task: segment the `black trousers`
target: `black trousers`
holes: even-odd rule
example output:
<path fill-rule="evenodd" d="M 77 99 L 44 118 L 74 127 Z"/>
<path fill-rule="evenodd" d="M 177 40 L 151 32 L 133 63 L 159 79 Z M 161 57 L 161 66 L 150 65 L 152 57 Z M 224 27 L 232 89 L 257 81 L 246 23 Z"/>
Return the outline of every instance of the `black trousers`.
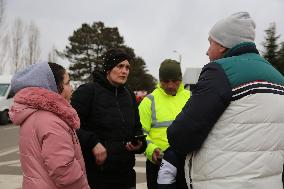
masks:
<path fill-rule="evenodd" d="M 157 179 L 159 168 L 161 166 L 152 163 L 151 161 L 147 160 L 146 163 L 146 173 L 147 185 L 148 189 L 158 189 Z"/>
<path fill-rule="evenodd" d="M 89 174 L 87 174 L 88 178 L 88 182 L 91 189 L 135 189 L 136 187 L 136 173 L 134 169 L 132 169 L 125 173 L 117 172 L 111 172 L 113 173 L 107 172 L 101 172 L 97 171 L 89 172 Z"/>

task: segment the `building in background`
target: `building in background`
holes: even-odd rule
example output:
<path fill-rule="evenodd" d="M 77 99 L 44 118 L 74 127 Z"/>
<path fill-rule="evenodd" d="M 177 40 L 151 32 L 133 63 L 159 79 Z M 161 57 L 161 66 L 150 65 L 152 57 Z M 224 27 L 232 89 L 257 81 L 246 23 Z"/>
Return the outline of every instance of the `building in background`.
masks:
<path fill-rule="evenodd" d="M 203 68 L 198 68 L 188 67 L 188 69 L 187 67 L 183 76 L 183 80 L 185 88 L 191 91 L 193 90 L 197 82 L 202 69 Z"/>

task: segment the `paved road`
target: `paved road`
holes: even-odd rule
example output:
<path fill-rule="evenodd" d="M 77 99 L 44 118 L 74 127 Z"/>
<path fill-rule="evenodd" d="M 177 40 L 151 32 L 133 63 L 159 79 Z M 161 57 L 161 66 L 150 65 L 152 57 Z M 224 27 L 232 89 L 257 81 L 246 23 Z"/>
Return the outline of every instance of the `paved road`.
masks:
<path fill-rule="evenodd" d="M 0 126 L 0 189 L 21 189 L 21 182 L 22 180 L 20 163 L 19 159 L 18 142 L 18 131 L 19 127 L 12 125 L 5 126 Z M 146 189 L 145 177 L 145 157 L 142 155 L 138 155 L 136 158 L 136 165 L 135 169 L 137 173 L 137 189 Z"/>

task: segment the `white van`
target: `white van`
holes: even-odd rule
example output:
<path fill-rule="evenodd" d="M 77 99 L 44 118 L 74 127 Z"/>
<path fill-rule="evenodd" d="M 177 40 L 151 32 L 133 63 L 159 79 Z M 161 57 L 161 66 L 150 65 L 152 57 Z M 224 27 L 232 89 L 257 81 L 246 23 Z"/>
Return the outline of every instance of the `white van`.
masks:
<path fill-rule="evenodd" d="M 0 125 L 4 125 L 9 123 L 10 121 L 8 114 L 9 109 L 13 101 L 13 96 L 14 96 L 11 92 L 11 83 L 12 75 L 0 75 Z"/>

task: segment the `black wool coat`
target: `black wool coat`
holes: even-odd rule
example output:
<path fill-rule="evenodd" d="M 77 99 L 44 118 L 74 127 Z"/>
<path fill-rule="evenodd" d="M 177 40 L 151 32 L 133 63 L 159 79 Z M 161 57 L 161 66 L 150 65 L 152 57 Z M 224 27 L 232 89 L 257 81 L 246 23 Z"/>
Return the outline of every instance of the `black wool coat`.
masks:
<path fill-rule="evenodd" d="M 146 140 L 143 141 L 143 146 L 139 151 L 133 152 L 126 151 L 125 145 L 132 136 L 143 134 L 142 127 L 140 121 L 138 110 L 134 94 L 124 85 L 117 87 L 115 87 L 109 83 L 104 74 L 100 72 L 95 72 L 94 77 L 94 81 L 80 86 L 73 94 L 71 100 L 71 104 L 76 110 L 80 118 L 81 126 L 78 132 L 78 134 L 85 162 L 88 179 L 90 186 L 96 187 L 97 185 L 118 187 L 119 186 L 131 186 L 135 185 L 135 172 L 133 168 L 135 165 L 135 153 L 141 153 L 145 151 L 146 147 Z M 93 147 L 99 142 L 107 149 L 107 158 L 104 164 L 101 166 L 96 165 L 94 156 L 92 152 Z"/>

